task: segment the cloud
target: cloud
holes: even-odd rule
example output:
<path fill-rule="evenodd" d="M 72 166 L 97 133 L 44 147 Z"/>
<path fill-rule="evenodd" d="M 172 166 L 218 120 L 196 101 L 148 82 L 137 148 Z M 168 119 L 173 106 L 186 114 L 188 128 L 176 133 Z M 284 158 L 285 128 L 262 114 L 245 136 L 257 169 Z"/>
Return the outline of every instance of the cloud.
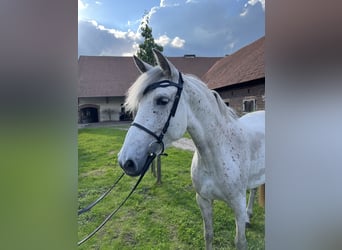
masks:
<path fill-rule="evenodd" d="M 256 40 L 265 34 L 265 23 L 264 0 L 247 0 L 243 1 L 231 0 L 217 0 L 213 1 L 199 0 L 176 1 L 162 0 L 159 8 L 154 8 L 150 15 L 150 24 L 153 29 L 153 36 L 160 37 L 166 33 L 172 41 L 165 43 L 165 54 L 177 55 L 190 54 L 195 54 L 199 56 L 222 56 L 233 53 L 240 48 Z"/>
<path fill-rule="evenodd" d="M 264 11 L 265 9 L 265 0 L 249 0 L 248 3 L 248 4 L 253 6 L 258 3 L 260 3 L 262 6 Z"/>
<path fill-rule="evenodd" d="M 171 43 L 172 47 L 178 48 L 182 48 L 184 46 L 185 42 L 185 40 L 178 37 L 175 37 L 172 41 Z"/>
<path fill-rule="evenodd" d="M 78 0 L 78 8 L 81 9 L 85 9 L 89 6 L 88 5 L 87 3 L 83 3 L 83 1 L 82 0 Z"/>
<path fill-rule="evenodd" d="M 106 28 L 105 26 L 101 25 L 98 24 L 96 20 L 87 21 L 92 24 L 96 29 L 107 32 L 107 33 L 112 34 L 115 38 L 120 39 L 128 39 L 137 40 L 141 40 L 141 36 L 139 33 L 135 33 L 130 30 L 126 31 L 123 31 L 111 28 Z"/>
<path fill-rule="evenodd" d="M 166 35 L 163 35 L 156 39 L 155 38 L 155 42 L 160 45 L 164 47 L 170 46 L 176 48 L 182 48 L 184 46 L 185 42 L 185 40 L 178 37 L 177 36 L 172 39 Z"/>
<path fill-rule="evenodd" d="M 94 20 L 88 21 L 84 21 L 80 20 L 78 24 L 79 29 L 78 40 L 79 38 L 78 47 L 79 55 L 98 55 L 117 56 L 130 55 L 134 54 L 138 46 L 138 42 L 141 40 L 140 34 L 135 33 L 131 31 L 122 31 L 110 28 L 106 28 L 105 26 L 98 24 L 98 22 Z"/>
<path fill-rule="evenodd" d="M 244 6 L 244 8 L 242 12 L 241 11 L 240 16 L 244 16 L 247 15 L 248 11 L 250 6 L 254 6 L 260 4 L 262 7 L 263 11 L 265 11 L 265 0 L 249 0 Z"/>
<path fill-rule="evenodd" d="M 223 56 L 227 54 L 231 54 L 242 47 L 265 35 L 265 21 L 264 0 L 217 0 L 213 1 L 201 0 L 161 0 L 157 6 L 151 7 L 147 15 L 149 18 L 149 24 L 152 28 L 155 42 L 163 46 L 165 54 L 169 56 L 181 56 L 185 54 L 195 54 L 198 56 Z M 142 18 L 138 20 L 127 20 L 128 25 L 124 28 L 117 28 L 109 27 L 95 20 L 79 22 L 79 54 L 90 55 L 106 55 L 130 55 L 136 52 L 139 44 L 143 42 L 139 29 Z"/>
<path fill-rule="evenodd" d="M 179 0 L 161 0 L 160 3 L 160 5 L 158 6 L 163 7 L 178 6 L 182 5 L 181 4 Z"/>
<path fill-rule="evenodd" d="M 157 39 L 155 39 L 155 42 L 160 45 L 163 46 L 167 46 L 165 45 L 169 44 L 171 39 L 166 35 L 163 35 L 161 36 Z"/>

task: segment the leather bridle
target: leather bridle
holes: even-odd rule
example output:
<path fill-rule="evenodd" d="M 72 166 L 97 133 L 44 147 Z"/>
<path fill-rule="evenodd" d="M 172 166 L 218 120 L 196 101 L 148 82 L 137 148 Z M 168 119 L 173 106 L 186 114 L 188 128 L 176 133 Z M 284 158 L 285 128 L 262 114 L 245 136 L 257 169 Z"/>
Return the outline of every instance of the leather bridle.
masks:
<path fill-rule="evenodd" d="M 176 112 L 181 95 L 183 88 L 183 82 L 184 84 L 183 78 L 181 72 L 179 72 L 179 76 L 178 83 L 173 82 L 169 80 L 164 80 L 153 83 L 147 87 L 146 88 L 143 93 L 143 95 L 157 88 L 163 87 L 161 88 L 163 88 L 172 86 L 177 88 L 177 92 L 175 96 L 174 102 L 167 120 L 163 127 L 163 128 L 160 134 L 158 135 L 154 132 L 142 125 L 138 123 L 134 122 L 130 125 L 136 127 L 142 130 L 155 138 L 156 140 L 149 145 L 149 154 L 152 155 L 159 155 L 163 154 L 164 150 L 164 145 L 163 141 L 164 135 L 165 135 L 170 124 L 170 121 L 172 117 L 174 117 Z"/>

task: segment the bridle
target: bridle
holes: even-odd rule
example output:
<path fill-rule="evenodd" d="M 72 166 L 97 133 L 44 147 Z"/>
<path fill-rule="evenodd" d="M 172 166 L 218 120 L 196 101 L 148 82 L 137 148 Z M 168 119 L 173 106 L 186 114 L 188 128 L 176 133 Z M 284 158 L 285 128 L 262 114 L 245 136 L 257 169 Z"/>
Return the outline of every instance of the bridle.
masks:
<path fill-rule="evenodd" d="M 159 155 L 163 154 L 164 150 L 164 145 L 163 141 L 164 135 L 165 135 L 170 124 L 170 121 L 172 117 L 174 117 L 176 112 L 181 95 L 183 88 L 183 82 L 184 84 L 183 78 L 181 72 L 179 72 L 179 76 L 178 83 L 173 82 L 169 80 L 164 80 L 153 83 L 147 87 L 146 88 L 143 93 L 143 95 L 157 88 L 163 87 L 161 88 L 163 88 L 172 86 L 177 88 L 177 93 L 176 93 L 172 108 L 165 124 L 164 125 L 160 135 L 158 135 L 154 132 L 142 125 L 138 123 L 134 122 L 130 125 L 136 127 L 142 130 L 155 138 L 156 140 L 149 145 L 149 154 L 153 155 Z"/>
<path fill-rule="evenodd" d="M 160 87 L 166 87 L 173 86 L 177 88 L 177 92 L 175 97 L 174 102 L 167 120 L 164 126 L 160 135 L 158 135 L 142 125 L 134 122 L 130 125 L 136 127 L 144 131 L 157 139 L 149 145 L 149 154 L 143 167 L 142 172 L 137 182 L 124 200 L 120 204 L 116 209 L 112 211 L 96 229 L 76 244 L 79 246 L 85 242 L 89 239 L 105 225 L 119 210 L 125 203 L 133 193 L 141 181 L 148 169 L 150 165 L 156 156 L 163 154 L 164 148 L 163 138 L 169 126 L 171 118 L 175 116 L 181 94 L 183 87 L 183 83 L 184 83 L 181 72 L 179 72 L 179 76 L 178 83 L 173 82 L 169 80 L 164 80 L 156 82 L 150 85 L 144 90 L 143 95 L 144 95 L 150 91 Z M 122 178 L 124 173 L 115 181 L 114 185 L 99 198 L 97 200 L 86 207 L 78 211 L 78 215 L 88 211 L 106 196 Z"/>

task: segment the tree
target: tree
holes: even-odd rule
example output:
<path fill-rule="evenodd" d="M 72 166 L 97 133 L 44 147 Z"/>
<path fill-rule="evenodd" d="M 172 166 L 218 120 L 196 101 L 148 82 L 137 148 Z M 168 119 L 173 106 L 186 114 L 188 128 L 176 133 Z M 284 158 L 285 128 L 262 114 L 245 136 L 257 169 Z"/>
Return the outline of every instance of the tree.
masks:
<path fill-rule="evenodd" d="M 152 29 L 149 25 L 149 19 L 147 15 L 145 13 L 146 18 L 142 21 L 140 31 L 141 29 L 141 34 L 145 41 L 141 44 L 139 44 L 139 48 L 137 53 L 137 57 L 138 57 L 144 61 L 152 65 L 156 65 L 155 59 L 153 55 L 152 49 L 154 48 L 160 51 L 161 52 L 163 51 L 163 47 L 155 43 L 152 33 Z"/>

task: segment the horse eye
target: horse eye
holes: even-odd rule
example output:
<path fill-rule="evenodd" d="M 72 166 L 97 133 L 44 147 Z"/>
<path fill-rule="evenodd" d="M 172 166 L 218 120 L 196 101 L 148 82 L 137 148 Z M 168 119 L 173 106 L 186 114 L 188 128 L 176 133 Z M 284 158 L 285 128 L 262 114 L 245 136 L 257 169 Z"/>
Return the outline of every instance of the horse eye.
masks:
<path fill-rule="evenodd" d="M 161 97 L 157 99 L 156 102 L 157 105 L 162 105 L 163 106 L 167 104 L 168 104 L 169 100 L 167 97 Z"/>

